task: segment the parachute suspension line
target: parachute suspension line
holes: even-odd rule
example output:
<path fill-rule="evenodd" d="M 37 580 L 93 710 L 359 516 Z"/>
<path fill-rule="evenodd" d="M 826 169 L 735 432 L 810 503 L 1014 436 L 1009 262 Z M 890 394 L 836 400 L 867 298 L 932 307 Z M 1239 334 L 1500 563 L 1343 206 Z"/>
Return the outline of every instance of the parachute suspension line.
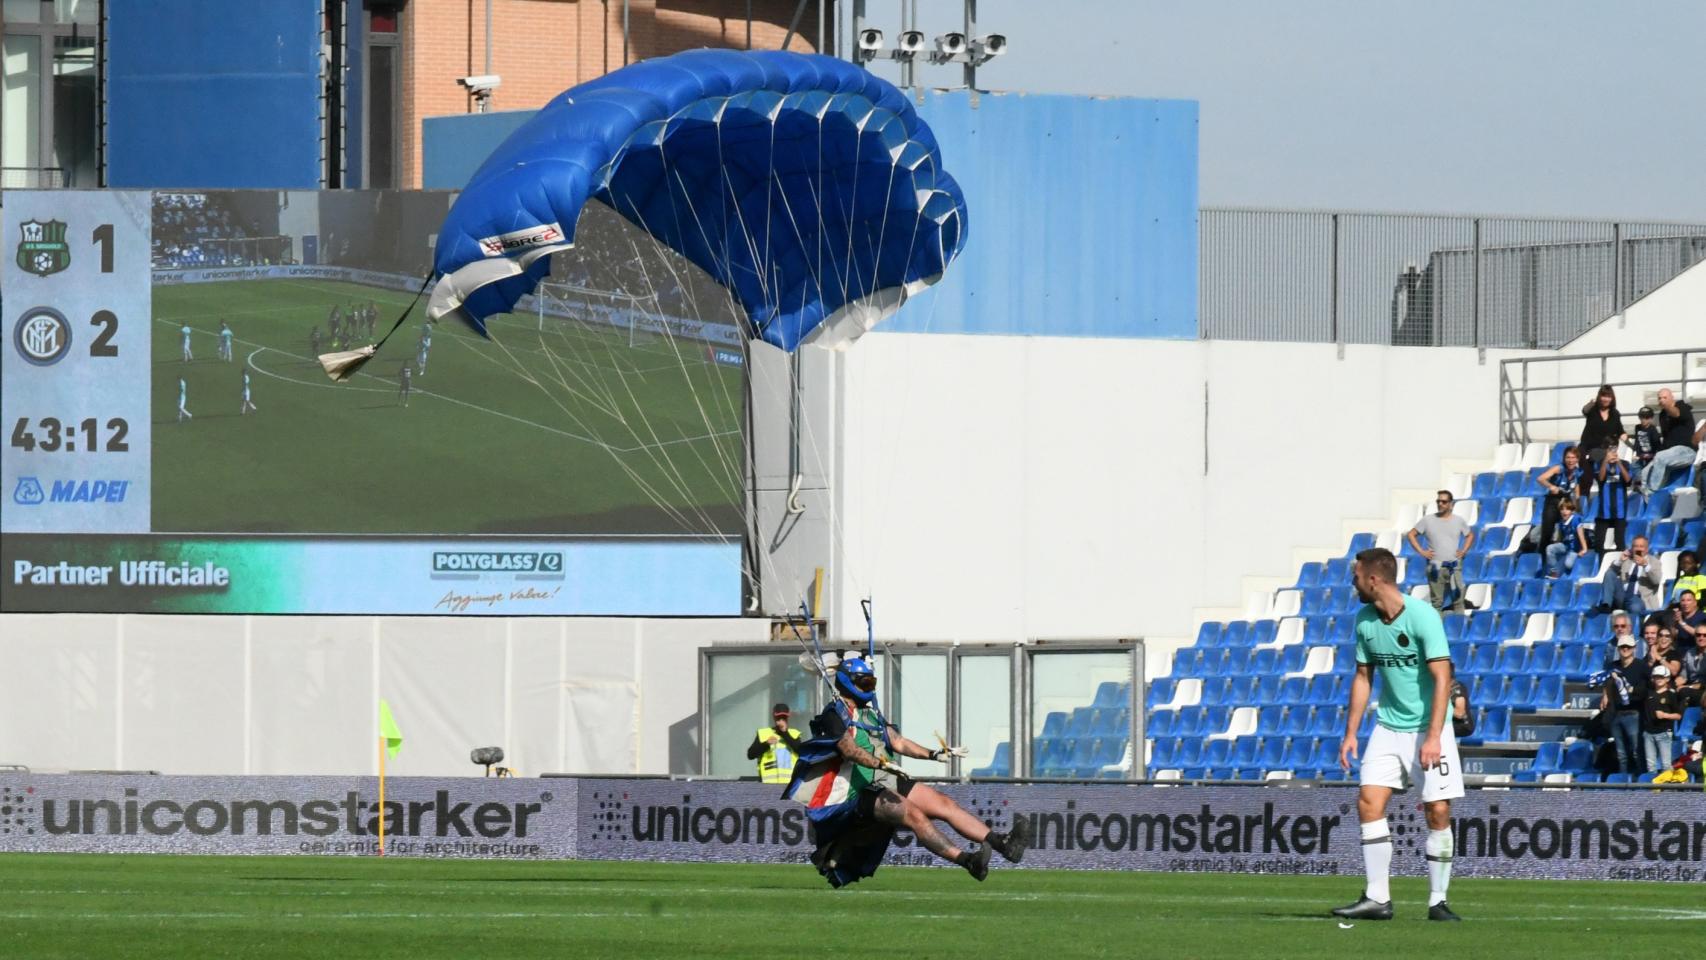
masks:
<path fill-rule="evenodd" d="M 352 351 L 344 351 L 322 354 L 317 358 L 328 375 L 335 382 L 347 381 L 363 366 L 374 357 L 387 340 L 400 328 L 431 284 L 435 271 L 429 268 L 419 288 L 407 307 L 401 312 L 389 330 L 375 344 Z"/>

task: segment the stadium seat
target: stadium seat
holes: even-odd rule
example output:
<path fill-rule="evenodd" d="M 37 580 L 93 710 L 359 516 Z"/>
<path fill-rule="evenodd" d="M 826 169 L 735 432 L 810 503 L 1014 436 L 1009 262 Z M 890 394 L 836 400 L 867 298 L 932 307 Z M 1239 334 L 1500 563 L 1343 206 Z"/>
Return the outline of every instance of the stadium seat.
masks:
<path fill-rule="evenodd" d="M 1553 640 L 1560 642 L 1574 641 L 1580 634 L 1582 626 L 1582 615 L 1578 612 L 1561 612 L 1556 615 L 1554 625 Z"/>
<path fill-rule="evenodd" d="M 1530 708 L 1537 710 L 1559 709 L 1564 705 L 1565 695 L 1563 677 L 1554 674 L 1537 677 L 1535 693 L 1530 700 Z"/>
<path fill-rule="evenodd" d="M 1202 690 L 1202 698 L 1200 702 L 1204 705 L 1220 705 L 1228 702 L 1227 693 L 1231 680 L 1225 677 L 1205 678 Z"/>
<path fill-rule="evenodd" d="M 1493 705 L 1509 707 L 1513 709 L 1521 709 L 1527 706 L 1535 687 L 1535 678 L 1531 676 L 1515 675 L 1508 677 L 1504 688 L 1497 698 L 1492 701 Z"/>
<path fill-rule="evenodd" d="M 1317 741 L 1315 737 L 1302 736 L 1292 738 L 1289 742 L 1281 767 L 1294 770 L 1309 768 L 1314 765 L 1314 758 L 1317 747 Z"/>
<path fill-rule="evenodd" d="M 996 744 L 994 754 L 988 766 L 973 769 L 969 775 L 973 777 L 1005 777 L 1011 775 L 1011 750 L 1009 742 L 1001 742 Z"/>
<path fill-rule="evenodd" d="M 1496 488 L 1492 491 L 1492 495 L 1508 498 L 1522 495 L 1526 488 L 1528 477 L 1525 471 L 1519 470 L 1511 470 L 1502 474 Z"/>
<path fill-rule="evenodd" d="M 1493 556 L 1489 556 L 1485 558 L 1481 579 L 1490 582 L 1494 582 L 1511 579 L 1514 563 L 1514 556 L 1507 554 Z"/>
<path fill-rule="evenodd" d="M 1486 472 L 1476 474 L 1472 482 L 1471 495 L 1477 499 L 1493 496 L 1501 479 L 1499 473 Z"/>
<path fill-rule="evenodd" d="M 1340 699 L 1337 694 L 1337 677 L 1332 673 L 1314 675 L 1309 680 L 1309 684 L 1306 696 L 1309 703 L 1318 706 L 1323 706 L 1337 703 Z"/>
<path fill-rule="evenodd" d="M 1205 727 L 1208 707 L 1198 705 L 1184 708 L 1178 710 L 1173 733 L 1182 738 L 1197 738 L 1206 735 Z M 1188 763 L 1194 763 L 1194 761 L 1184 761 Z"/>
<path fill-rule="evenodd" d="M 1130 729 L 1131 717 L 1130 711 L 1124 708 L 1104 708 L 1097 711 L 1092 733 L 1096 737 L 1111 737 L 1122 738 L 1128 735 Z"/>
<path fill-rule="evenodd" d="M 1259 705 L 1263 705 L 1276 703 L 1283 678 L 1271 671 L 1258 674 L 1256 687 L 1252 697 L 1252 702 Z"/>
<path fill-rule="evenodd" d="M 1652 524 L 1649 536 L 1650 542 L 1650 551 L 1656 554 L 1676 549 L 1680 525 L 1675 521 L 1665 519 Z"/>
<path fill-rule="evenodd" d="M 1305 705 L 1293 705 L 1288 708 L 1279 734 L 1288 737 L 1294 737 L 1306 734 L 1311 718 L 1312 708 Z"/>
<path fill-rule="evenodd" d="M 1515 608 L 1520 596 L 1520 586 L 1519 582 L 1512 580 L 1496 582 L 1493 587 L 1493 595 L 1487 607 L 1488 611 L 1507 611 Z"/>
<path fill-rule="evenodd" d="M 1073 710 L 1068 723 L 1066 736 L 1075 739 L 1089 737 L 1094 721 L 1095 710 L 1091 707 L 1078 707 Z"/>
<path fill-rule="evenodd" d="M 1201 762 L 1209 767 L 1227 765 L 1233 743 L 1231 740 L 1213 740 L 1206 743 L 1202 753 Z"/>
<path fill-rule="evenodd" d="M 1121 691 L 1122 684 L 1117 681 L 1103 681 L 1098 686 L 1092 704 L 1096 708 L 1118 708 L 1127 705 Z"/>
<path fill-rule="evenodd" d="M 1335 617 L 1331 623 L 1327 638 L 1331 644 L 1338 645 L 1354 642 L 1354 616 Z"/>
<path fill-rule="evenodd" d="M 1330 737 L 1342 735 L 1345 724 L 1345 707 L 1317 707 L 1314 712 L 1310 727 L 1305 733 L 1318 737 Z"/>
<path fill-rule="evenodd" d="M 1571 773 L 1589 771 L 1593 769 L 1594 744 L 1585 740 L 1577 740 L 1563 749 L 1557 768 Z"/>
<path fill-rule="evenodd" d="M 1604 775 L 1604 782 L 1608 784 L 1618 783 L 1623 784 L 1627 784 L 1631 782 L 1631 778 L 1629 774 L 1621 772 Z"/>
<path fill-rule="evenodd" d="M 1281 705 L 1267 705 L 1259 708 L 1256 735 L 1266 738 L 1282 736 L 1285 723 L 1286 708 Z"/>
<path fill-rule="evenodd" d="M 1350 582 L 1350 561 L 1343 557 L 1329 559 L 1324 565 L 1321 582 L 1324 586 L 1333 587 L 1339 587 Z"/>
<path fill-rule="evenodd" d="M 1352 558 L 1361 551 L 1372 548 L 1376 545 L 1376 534 L 1368 532 L 1360 532 L 1353 535 L 1346 553 L 1346 558 Z"/>
<path fill-rule="evenodd" d="M 1281 685 L 1278 697 L 1278 702 L 1290 705 L 1306 703 L 1308 678 L 1302 677 L 1287 677 Z"/>
<path fill-rule="evenodd" d="M 1312 649 L 1301 645 L 1295 645 L 1279 650 L 1279 657 L 1276 669 L 1279 673 L 1287 675 L 1299 672 L 1305 669 L 1307 654 Z"/>
<path fill-rule="evenodd" d="M 1528 670 L 1529 651 L 1527 647 L 1519 645 L 1506 645 L 1499 648 L 1496 660 L 1492 668 L 1496 672 L 1512 676 L 1524 673 Z"/>
<path fill-rule="evenodd" d="M 1203 623 L 1198 630 L 1195 646 L 1205 648 L 1219 645 L 1220 637 L 1225 625 L 1217 621 L 1209 621 Z"/>
<path fill-rule="evenodd" d="M 1278 672 L 1277 668 L 1279 656 L 1279 650 L 1272 648 L 1252 650 L 1247 661 L 1247 669 L 1249 674 L 1255 677 L 1262 678 L 1273 676 Z"/>
<path fill-rule="evenodd" d="M 1146 719 L 1146 735 L 1157 738 L 1173 737 L 1176 733 L 1176 712 L 1172 710 L 1157 710 L 1150 713 Z"/>
<path fill-rule="evenodd" d="M 1305 563 L 1301 566 L 1299 576 L 1293 588 L 1301 590 L 1320 586 L 1323 563 L 1312 561 Z"/>
<path fill-rule="evenodd" d="M 1245 621 L 1237 620 L 1227 623 L 1219 639 L 1219 645 L 1225 647 L 1241 647 L 1246 645 L 1245 639 L 1250 625 Z"/>
<path fill-rule="evenodd" d="M 1234 661 L 1231 650 L 1223 647 L 1205 652 L 1202 667 L 1202 677 L 1212 677 L 1223 676 L 1230 672 L 1234 665 Z"/>
<path fill-rule="evenodd" d="M 1483 553 L 1492 554 L 1507 550 L 1511 545 L 1512 528 L 1497 527 L 1487 529 L 1483 537 L 1478 537 L 1472 549 Z"/>
<path fill-rule="evenodd" d="M 1518 554 L 1510 579 L 1531 580 L 1540 574 L 1542 557 L 1537 553 Z"/>
<path fill-rule="evenodd" d="M 1151 681 L 1146 699 L 1146 706 L 1152 709 L 1171 702 L 1174 696 L 1176 680 L 1170 677 L 1164 677 Z"/>
<path fill-rule="evenodd" d="M 1489 641 L 1475 644 L 1472 648 L 1467 668 L 1467 672 L 1475 674 L 1482 674 L 1492 672 L 1495 668 L 1500 648 L 1498 644 Z"/>
<path fill-rule="evenodd" d="M 1559 645 L 1552 643 L 1541 643 L 1529 648 L 1528 660 L 1526 669 L 1537 676 L 1547 676 L 1556 672 L 1559 650 Z"/>
<path fill-rule="evenodd" d="M 1260 646 L 1273 642 L 1278 630 L 1278 622 L 1269 618 L 1251 622 L 1245 640 L 1245 646 Z"/>
<path fill-rule="evenodd" d="M 1241 737 L 1232 742 L 1233 746 L 1229 755 L 1229 762 L 1238 767 L 1248 767 L 1256 764 L 1259 750 L 1259 740 L 1255 737 Z"/>
<path fill-rule="evenodd" d="M 1473 582 L 1483 579 L 1483 574 L 1487 560 L 1486 555 L 1471 552 L 1462 558 L 1460 572 L 1465 582 Z"/>
<path fill-rule="evenodd" d="M 1167 768 L 1177 766 L 1178 747 L 1181 741 L 1170 737 L 1155 739 L 1152 754 L 1152 765 L 1157 768 Z"/>
<path fill-rule="evenodd" d="M 1224 732 L 1228 729 L 1231 717 L 1231 708 L 1223 705 L 1206 707 L 1204 715 L 1202 731 L 1202 735 L 1209 736 Z"/>
<path fill-rule="evenodd" d="M 1261 739 L 1257 760 L 1258 764 L 1265 769 L 1277 769 L 1282 765 L 1284 756 L 1288 745 L 1288 739 L 1282 736 L 1266 736 Z"/>

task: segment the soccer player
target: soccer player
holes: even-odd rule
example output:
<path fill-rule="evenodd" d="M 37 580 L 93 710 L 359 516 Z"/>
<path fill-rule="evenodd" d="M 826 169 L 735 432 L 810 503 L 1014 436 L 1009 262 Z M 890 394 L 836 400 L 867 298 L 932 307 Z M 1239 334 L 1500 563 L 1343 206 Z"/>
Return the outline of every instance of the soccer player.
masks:
<path fill-rule="evenodd" d="M 185 322 L 180 329 L 181 339 L 182 362 L 189 362 L 193 360 L 193 355 L 191 345 L 192 328 Z"/>
<path fill-rule="evenodd" d="M 179 391 L 177 418 L 177 422 L 182 422 L 188 419 L 193 419 L 193 415 L 187 410 L 187 381 L 181 376 L 178 381 Z"/>
<path fill-rule="evenodd" d="M 226 321 L 222 318 L 220 322 L 219 339 L 219 359 L 229 363 L 232 359 L 233 332 Z"/>
<path fill-rule="evenodd" d="M 311 330 L 309 337 L 310 357 L 318 357 L 321 352 L 321 334 L 318 326 L 314 326 Z"/>
<path fill-rule="evenodd" d="M 402 406 L 407 407 L 411 388 L 411 367 L 405 363 L 401 368 L 399 375 L 399 401 Z"/>
<path fill-rule="evenodd" d="M 241 392 L 243 397 L 239 415 L 245 415 L 250 411 L 259 412 L 252 402 L 251 391 L 251 379 L 249 371 L 246 366 L 242 372 Z"/>
<path fill-rule="evenodd" d="M 1446 900 L 1453 850 L 1449 801 L 1465 795 L 1458 748 L 1451 723 L 1452 664 L 1440 614 L 1430 603 L 1405 595 L 1397 585 L 1397 559 L 1383 547 L 1358 552 L 1353 565 L 1353 586 L 1364 605 L 1354 619 L 1357 665 L 1351 688 L 1346 732 L 1340 750 L 1340 763 L 1347 771 L 1358 752 L 1357 733 L 1369 701 L 1374 671 L 1378 668 L 1383 686 L 1377 720 L 1362 756 L 1358 809 L 1367 882 L 1364 894 L 1357 902 L 1332 910 L 1333 915 L 1347 919 L 1391 920 L 1393 914 L 1389 885 L 1392 844 L 1386 812 L 1393 791 L 1407 791 L 1420 765 L 1421 793 L 1428 830 L 1425 847 L 1430 883 L 1428 920 L 1457 921 Z"/>
<path fill-rule="evenodd" d="M 424 377 L 426 371 L 427 361 L 431 343 L 431 332 L 430 327 L 423 327 L 418 349 L 417 364 L 417 372 Z"/>

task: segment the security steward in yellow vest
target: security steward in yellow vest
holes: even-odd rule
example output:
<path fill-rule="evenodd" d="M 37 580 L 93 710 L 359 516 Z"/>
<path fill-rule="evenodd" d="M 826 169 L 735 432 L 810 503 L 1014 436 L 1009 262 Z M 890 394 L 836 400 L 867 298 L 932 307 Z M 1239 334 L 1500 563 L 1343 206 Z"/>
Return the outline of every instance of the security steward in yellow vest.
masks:
<path fill-rule="evenodd" d="M 773 708 L 773 721 L 771 726 L 759 729 L 754 740 L 747 750 L 748 760 L 757 760 L 760 779 L 762 783 L 783 784 L 790 782 L 797 755 L 801 744 L 799 731 L 789 726 L 790 709 L 786 703 L 776 703 Z"/>

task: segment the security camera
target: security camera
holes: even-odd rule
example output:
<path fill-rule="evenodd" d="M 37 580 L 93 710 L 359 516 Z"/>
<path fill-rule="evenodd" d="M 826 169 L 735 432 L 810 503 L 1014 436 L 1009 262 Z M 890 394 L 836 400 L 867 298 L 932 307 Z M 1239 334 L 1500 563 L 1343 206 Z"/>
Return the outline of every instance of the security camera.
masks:
<path fill-rule="evenodd" d="M 497 75 L 477 75 L 459 78 L 457 82 L 476 95 L 488 94 L 501 85 L 501 77 Z"/>
<path fill-rule="evenodd" d="M 900 32 L 897 38 L 897 52 L 903 56 L 910 57 L 924 51 L 925 37 L 921 31 L 913 30 Z"/>
<path fill-rule="evenodd" d="M 966 52 L 966 38 L 964 34 L 956 32 L 945 33 L 935 38 L 936 53 L 945 57 L 957 56 Z"/>
<path fill-rule="evenodd" d="M 858 39 L 858 49 L 868 55 L 876 53 L 882 49 L 884 44 L 884 35 L 882 31 L 877 29 L 865 29 L 860 32 Z"/>
<path fill-rule="evenodd" d="M 980 61 L 986 61 L 1007 53 L 1007 38 L 1000 34 L 988 34 L 973 41 L 972 45 L 974 58 Z"/>

